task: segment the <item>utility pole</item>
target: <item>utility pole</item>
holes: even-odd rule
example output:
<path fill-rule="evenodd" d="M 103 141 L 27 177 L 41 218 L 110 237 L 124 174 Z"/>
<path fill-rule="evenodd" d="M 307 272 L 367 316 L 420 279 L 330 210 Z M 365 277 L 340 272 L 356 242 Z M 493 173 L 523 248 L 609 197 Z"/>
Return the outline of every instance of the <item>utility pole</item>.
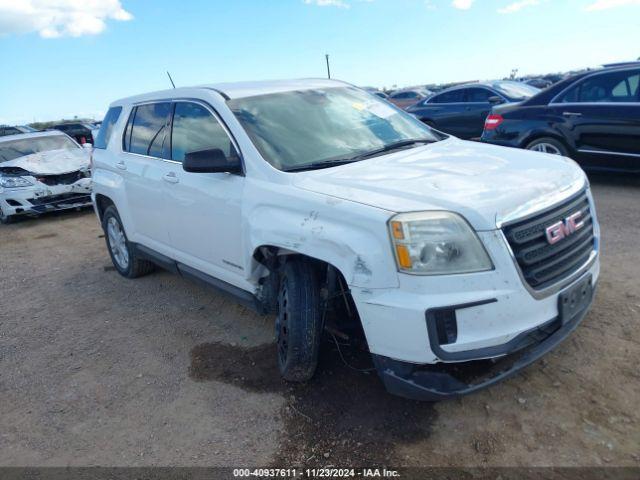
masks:
<path fill-rule="evenodd" d="M 329 58 L 329 54 L 326 54 L 325 56 L 326 60 L 327 72 L 328 79 L 331 79 L 330 65 Z"/>

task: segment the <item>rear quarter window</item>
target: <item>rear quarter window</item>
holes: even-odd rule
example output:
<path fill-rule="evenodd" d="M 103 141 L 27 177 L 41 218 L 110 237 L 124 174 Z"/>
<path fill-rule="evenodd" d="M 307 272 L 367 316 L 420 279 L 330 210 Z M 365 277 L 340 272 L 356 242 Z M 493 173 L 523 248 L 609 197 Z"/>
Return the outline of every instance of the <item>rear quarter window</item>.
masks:
<path fill-rule="evenodd" d="M 122 111 L 122 107 L 111 107 L 107 113 L 104 119 L 94 144 L 94 148 L 106 149 L 107 145 L 112 134 L 114 129 L 114 127 L 119 118 Z"/>

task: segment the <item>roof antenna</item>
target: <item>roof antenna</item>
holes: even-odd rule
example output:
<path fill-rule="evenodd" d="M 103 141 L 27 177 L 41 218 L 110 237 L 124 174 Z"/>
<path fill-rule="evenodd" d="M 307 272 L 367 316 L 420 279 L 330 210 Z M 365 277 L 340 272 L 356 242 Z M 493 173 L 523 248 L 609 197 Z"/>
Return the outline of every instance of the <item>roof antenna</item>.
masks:
<path fill-rule="evenodd" d="M 166 72 L 173 87 L 175 89 L 176 87 L 174 82 L 168 70 L 167 72 Z"/>

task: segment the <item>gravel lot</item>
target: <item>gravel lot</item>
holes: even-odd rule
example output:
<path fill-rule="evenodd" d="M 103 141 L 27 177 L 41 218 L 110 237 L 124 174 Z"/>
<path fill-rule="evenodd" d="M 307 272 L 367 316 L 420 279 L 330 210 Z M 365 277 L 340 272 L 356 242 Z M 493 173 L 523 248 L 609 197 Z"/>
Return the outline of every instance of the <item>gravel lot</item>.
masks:
<path fill-rule="evenodd" d="M 53 215 L 0 228 L 0 466 L 102 465 L 107 466 L 179 465 L 266 466 L 378 464 L 436 466 L 535 466 L 614 465 L 640 466 L 640 254 L 638 248 L 640 178 L 591 177 L 603 233 L 602 274 L 594 307 L 578 331 L 556 350 L 517 377 L 476 395 L 436 405 L 411 402 L 387 395 L 375 374 L 354 371 L 342 363 L 333 344 L 324 345 L 319 373 L 311 384 L 293 387 L 283 384 L 277 375 L 271 342 L 272 318 L 261 318 L 205 288 L 163 271 L 134 281 L 122 279 L 112 268 L 97 221 L 91 211 Z M 362 368 L 368 367 L 367 358 L 350 353 L 348 360 Z"/>

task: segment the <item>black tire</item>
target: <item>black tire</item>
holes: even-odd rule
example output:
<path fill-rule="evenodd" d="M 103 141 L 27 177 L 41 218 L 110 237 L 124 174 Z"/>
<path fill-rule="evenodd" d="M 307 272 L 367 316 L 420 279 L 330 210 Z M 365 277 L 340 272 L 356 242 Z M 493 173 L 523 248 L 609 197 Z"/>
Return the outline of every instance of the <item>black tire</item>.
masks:
<path fill-rule="evenodd" d="M 280 286 L 278 296 L 278 312 L 276 322 L 276 335 L 278 364 L 281 375 L 285 380 L 293 382 L 303 382 L 312 378 L 317 367 L 322 327 L 322 319 L 320 289 L 317 273 L 310 262 L 300 258 L 292 258 L 286 262 L 281 273 Z"/>
<path fill-rule="evenodd" d="M 113 204 L 104 210 L 102 225 L 105 235 L 106 244 L 114 266 L 121 275 L 127 278 L 133 279 L 150 273 L 155 270 L 155 265 L 147 260 L 139 258 L 135 250 L 129 242 L 117 210 Z M 119 247 L 114 247 L 117 243 L 111 243 L 114 241 L 113 232 L 109 231 L 111 223 L 118 226 L 122 235 Z M 126 258 L 126 262 L 122 261 Z"/>
<path fill-rule="evenodd" d="M 568 150 L 566 146 L 560 141 L 554 138 L 550 137 L 541 137 L 543 138 L 538 138 L 532 141 L 525 147 L 527 150 L 540 151 L 544 153 L 556 154 L 557 155 L 568 156 Z M 548 151 L 543 151 L 544 146 L 548 146 Z M 552 151 L 555 149 L 557 151 Z"/>
<path fill-rule="evenodd" d="M 6 225 L 12 223 L 14 219 L 13 216 L 9 215 L 7 215 L 5 216 L 1 208 L 0 209 L 0 224 L 2 224 Z"/>

